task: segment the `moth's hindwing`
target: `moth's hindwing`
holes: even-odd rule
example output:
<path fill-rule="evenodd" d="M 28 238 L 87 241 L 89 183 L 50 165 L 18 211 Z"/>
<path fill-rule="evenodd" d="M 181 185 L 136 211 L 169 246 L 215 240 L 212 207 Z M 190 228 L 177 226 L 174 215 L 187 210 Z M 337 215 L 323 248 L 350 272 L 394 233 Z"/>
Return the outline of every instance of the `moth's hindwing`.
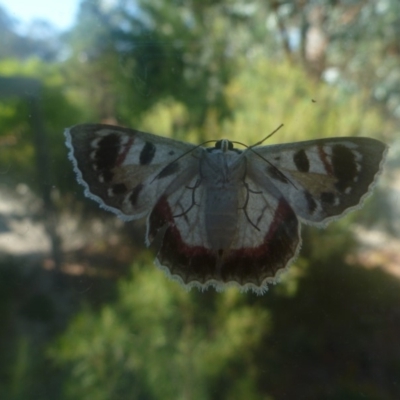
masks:
<path fill-rule="evenodd" d="M 253 175 L 259 184 L 265 186 L 272 185 L 278 189 L 289 203 L 302 222 L 317 225 L 324 225 L 350 211 L 361 206 L 365 198 L 370 194 L 378 176 L 382 169 L 387 149 L 385 144 L 377 140 L 369 138 L 345 137 L 339 138 L 324 139 L 270 146 L 258 147 L 253 150 L 266 160 L 253 156 L 248 175 Z"/>
<path fill-rule="evenodd" d="M 168 227 L 165 232 L 162 244 L 157 257 L 157 264 L 172 277 L 188 288 L 194 287 L 205 288 L 212 285 L 217 289 L 222 289 L 226 286 L 237 286 L 244 290 L 250 289 L 258 293 L 266 291 L 268 283 L 275 283 L 279 276 L 291 263 L 296 257 L 300 248 L 301 241 L 300 234 L 300 225 L 292 209 L 283 198 L 279 201 L 271 198 L 271 203 L 266 207 L 248 212 L 256 223 L 259 217 L 259 229 L 253 228 L 242 211 L 238 213 L 236 229 L 229 247 L 223 250 L 217 250 L 213 248 L 212 244 L 203 239 L 207 237 L 204 210 L 191 209 L 184 217 L 177 219 L 173 216 L 174 205 L 164 197 L 159 201 L 149 217 L 148 228 L 148 233 L 150 240 L 166 223 Z"/>

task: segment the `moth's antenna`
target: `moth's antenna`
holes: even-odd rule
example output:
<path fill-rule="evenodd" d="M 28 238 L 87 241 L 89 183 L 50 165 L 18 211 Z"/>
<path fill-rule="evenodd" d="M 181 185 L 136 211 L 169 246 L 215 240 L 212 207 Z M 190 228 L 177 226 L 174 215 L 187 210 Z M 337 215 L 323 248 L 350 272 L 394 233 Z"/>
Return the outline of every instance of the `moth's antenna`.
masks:
<path fill-rule="evenodd" d="M 204 146 L 202 145 L 209 143 L 217 141 L 215 140 L 211 140 L 207 141 L 195 146 L 189 150 L 185 152 L 166 165 L 154 178 L 153 181 L 164 171 L 172 164 L 173 164 L 182 158 L 194 151 L 198 148 Z"/>
<path fill-rule="evenodd" d="M 280 124 L 276 129 L 265 137 L 265 138 L 258 142 L 250 146 L 248 146 L 245 144 L 240 142 L 234 141 L 231 142 L 233 143 L 242 145 L 248 149 L 245 151 L 250 151 L 252 152 L 263 160 L 273 168 L 276 173 L 284 179 L 291 183 L 293 187 L 297 188 L 290 180 L 290 179 L 285 176 L 276 166 L 260 154 L 255 150 L 253 148 L 261 144 L 266 140 L 276 133 L 276 132 L 284 126 L 284 124 Z"/>
<path fill-rule="evenodd" d="M 272 167 L 275 172 L 284 179 L 286 179 L 296 190 L 297 188 L 293 182 L 287 177 L 272 163 L 260 154 L 255 150 L 253 148 L 261 144 L 273 135 L 285 125 L 282 123 L 273 131 L 265 137 L 265 138 L 251 146 L 246 146 L 248 151 L 252 151 L 252 152 L 263 160 Z"/>
<path fill-rule="evenodd" d="M 276 132 L 284 126 L 284 124 L 280 124 L 274 131 L 269 134 L 264 138 L 260 141 L 254 144 L 249 146 L 241 142 L 235 141 L 231 141 L 231 143 L 242 145 L 242 146 L 247 148 L 248 149 L 253 151 L 253 152 L 255 151 L 251 149 L 261 144 L 276 133 Z M 205 143 L 207 143 L 206 141 Z"/>
<path fill-rule="evenodd" d="M 254 144 L 249 147 L 250 148 L 260 145 L 269 138 L 273 136 L 277 131 L 281 129 L 284 125 L 282 122 L 277 128 L 260 141 Z"/>
<path fill-rule="evenodd" d="M 276 133 L 276 132 L 284 126 L 284 124 L 280 124 L 277 128 L 260 141 L 250 146 L 248 146 L 240 142 L 232 141 L 231 143 L 241 144 L 242 145 L 247 148 L 247 149 L 252 151 L 277 170 L 278 174 L 284 175 L 275 167 L 267 160 L 259 154 L 253 150 L 253 147 L 257 146 L 261 144 L 266 140 Z M 180 159 L 184 157 L 188 154 L 189 154 L 198 148 L 204 146 L 204 145 L 210 143 L 218 141 L 216 140 L 209 140 L 195 146 L 172 161 L 162 170 L 160 172 L 153 180 L 153 181 L 166 169 L 172 164 L 176 162 Z"/>

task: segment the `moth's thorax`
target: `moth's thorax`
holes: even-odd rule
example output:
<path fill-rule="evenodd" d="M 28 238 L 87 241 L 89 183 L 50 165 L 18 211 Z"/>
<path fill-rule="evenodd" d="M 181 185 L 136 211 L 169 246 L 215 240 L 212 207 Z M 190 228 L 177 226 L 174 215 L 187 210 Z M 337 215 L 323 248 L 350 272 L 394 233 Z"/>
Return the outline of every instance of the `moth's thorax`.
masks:
<path fill-rule="evenodd" d="M 245 172 L 245 157 L 233 151 L 230 150 L 225 152 L 221 151 L 205 152 L 204 155 L 200 161 L 200 173 L 202 178 L 207 186 L 216 186 L 225 187 L 232 185 L 237 185 L 238 181 L 244 178 Z"/>

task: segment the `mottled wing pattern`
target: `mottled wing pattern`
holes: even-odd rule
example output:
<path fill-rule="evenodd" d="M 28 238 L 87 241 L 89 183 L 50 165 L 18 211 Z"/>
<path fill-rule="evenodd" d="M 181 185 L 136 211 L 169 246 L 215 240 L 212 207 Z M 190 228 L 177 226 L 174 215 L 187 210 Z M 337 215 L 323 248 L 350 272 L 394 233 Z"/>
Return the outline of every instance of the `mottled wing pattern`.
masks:
<path fill-rule="evenodd" d="M 83 124 L 66 129 L 65 133 L 67 145 L 70 150 L 69 156 L 73 163 L 79 182 L 85 186 L 85 195 L 97 201 L 102 207 L 115 213 L 125 220 L 141 218 L 149 213 L 161 196 L 168 188 L 185 184 L 185 180 L 190 180 L 190 175 L 198 174 L 198 161 L 196 155 L 195 146 L 178 141 L 126 128 L 101 124 Z M 179 159 L 185 152 L 190 154 Z"/>
<path fill-rule="evenodd" d="M 253 149 L 255 153 L 249 164 L 249 176 L 253 177 L 260 187 L 268 188 L 272 184 L 283 195 L 302 222 L 317 225 L 323 225 L 349 211 L 360 206 L 371 190 L 382 168 L 387 148 L 385 144 L 375 139 L 359 137 L 344 137 L 338 138 L 323 139 L 277 145 L 257 147 Z"/>

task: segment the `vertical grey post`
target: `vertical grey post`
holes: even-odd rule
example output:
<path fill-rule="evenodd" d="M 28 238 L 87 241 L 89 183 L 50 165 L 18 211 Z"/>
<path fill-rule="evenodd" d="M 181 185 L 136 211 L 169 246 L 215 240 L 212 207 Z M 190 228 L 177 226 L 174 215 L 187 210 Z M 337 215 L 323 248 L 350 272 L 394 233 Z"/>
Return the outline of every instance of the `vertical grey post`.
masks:
<path fill-rule="evenodd" d="M 52 255 L 56 273 L 60 273 L 62 258 L 61 241 L 57 231 L 56 211 L 51 196 L 50 169 L 49 156 L 47 138 L 43 122 L 43 117 L 40 106 L 40 97 L 42 89 L 41 83 L 37 80 L 23 77 L 0 77 L 0 98 L 15 97 L 19 97 L 24 99 L 28 102 L 31 116 L 31 125 L 36 156 L 36 166 L 39 185 L 43 203 L 43 218 L 46 230 L 50 238 Z"/>

